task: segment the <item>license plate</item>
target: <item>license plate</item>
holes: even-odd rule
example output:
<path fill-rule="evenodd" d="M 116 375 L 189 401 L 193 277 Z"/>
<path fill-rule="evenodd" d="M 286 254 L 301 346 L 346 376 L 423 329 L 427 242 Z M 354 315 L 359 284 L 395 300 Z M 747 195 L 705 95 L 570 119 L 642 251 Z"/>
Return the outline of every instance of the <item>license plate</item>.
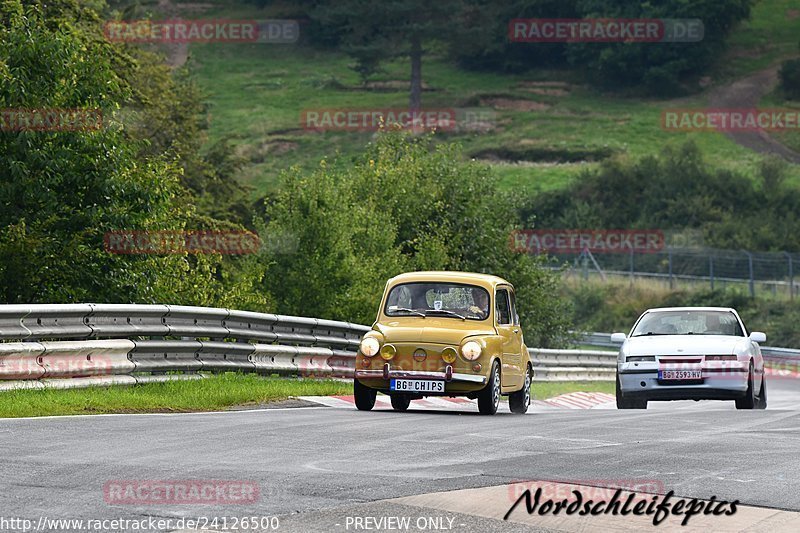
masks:
<path fill-rule="evenodd" d="M 695 380 L 702 379 L 702 370 L 659 370 L 658 375 L 658 379 L 663 380 Z"/>
<path fill-rule="evenodd" d="M 401 392 L 445 392 L 444 381 L 424 380 L 392 379 L 390 382 L 390 390 Z"/>

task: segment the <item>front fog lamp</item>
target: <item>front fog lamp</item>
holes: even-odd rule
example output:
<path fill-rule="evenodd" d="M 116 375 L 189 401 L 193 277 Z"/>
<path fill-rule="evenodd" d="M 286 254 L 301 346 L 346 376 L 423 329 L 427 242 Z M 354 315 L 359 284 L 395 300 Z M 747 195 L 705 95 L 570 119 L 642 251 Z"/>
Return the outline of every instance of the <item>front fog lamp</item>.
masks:
<path fill-rule="evenodd" d="M 472 361 L 477 359 L 481 354 L 481 346 L 478 342 L 474 341 L 470 341 L 461 346 L 461 352 L 465 359 Z"/>
<path fill-rule="evenodd" d="M 394 346 L 390 344 L 386 344 L 380 349 L 380 353 L 381 357 L 385 360 L 390 360 L 396 355 L 397 351 Z"/>
<path fill-rule="evenodd" d="M 380 344 L 376 338 L 372 337 L 366 337 L 361 341 L 360 346 L 360 350 L 362 354 L 368 357 L 372 357 L 376 355 L 380 348 Z"/>
<path fill-rule="evenodd" d="M 457 354 L 456 349 L 449 347 L 443 350 L 441 355 L 443 360 L 448 364 L 452 364 L 456 360 Z"/>

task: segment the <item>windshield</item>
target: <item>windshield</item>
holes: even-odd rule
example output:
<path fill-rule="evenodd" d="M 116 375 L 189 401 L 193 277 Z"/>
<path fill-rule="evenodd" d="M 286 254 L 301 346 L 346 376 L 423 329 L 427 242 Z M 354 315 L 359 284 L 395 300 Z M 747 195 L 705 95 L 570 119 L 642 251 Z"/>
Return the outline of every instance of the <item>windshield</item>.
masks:
<path fill-rule="evenodd" d="M 474 320 L 485 320 L 489 313 L 489 293 L 482 287 L 466 284 L 418 282 L 398 285 L 392 288 L 387 298 L 384 313 L 388 316 L 405 316 L 410 315 L 427 316 L 431 315 Z"/>
<path fill-rule="evenodd" d="M 711 335 L 744 336 L 742 329 L 735 315 L 727 311 L 716 311 L 695 310 L 691 311 L 661 311 L 648 313 L 638 322 L 631 336 L 664 335 Z"/>

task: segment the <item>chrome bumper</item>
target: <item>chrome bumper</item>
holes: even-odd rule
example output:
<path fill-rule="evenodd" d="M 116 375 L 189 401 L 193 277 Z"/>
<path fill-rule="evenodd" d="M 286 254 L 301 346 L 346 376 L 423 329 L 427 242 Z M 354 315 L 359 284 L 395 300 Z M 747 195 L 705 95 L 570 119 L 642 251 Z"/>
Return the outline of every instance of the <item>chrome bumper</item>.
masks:
<path fill-rule="evenodd" d="M 396 378 L 405 379 L 419 379 L 442 380 L 449 382 L 462 382 L 486 384 L 486 377 L 479 375 L 456 373 L 452 373 L 452 366 L 448 365 L 445 372 L 413 371 L 414 370 L 393 370 L 387 362 L 382 370 L 371 370 L 357 369 L 354 377 L 364 379 L 383 379 L 387 380 Z"/>

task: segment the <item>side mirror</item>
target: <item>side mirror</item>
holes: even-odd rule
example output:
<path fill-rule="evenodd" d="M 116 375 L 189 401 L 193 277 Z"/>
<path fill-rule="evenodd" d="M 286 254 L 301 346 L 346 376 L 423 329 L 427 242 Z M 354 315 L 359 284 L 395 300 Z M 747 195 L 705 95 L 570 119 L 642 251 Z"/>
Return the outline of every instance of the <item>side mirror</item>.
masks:
<path fill-rule="evenodd" d="M 753 333 L 752 331 L 749 337 L 753 342 L 760 343 L 766 342 L 767 338 L 765 333 L 761 332 L 754 331 Z"/>
<path fill-rule="evenodd" d="M 611 342 L 620 344 L 624 342 L 625 341 L 627 337 L 625 333 L 612 333 L 610 339 Z"/>

